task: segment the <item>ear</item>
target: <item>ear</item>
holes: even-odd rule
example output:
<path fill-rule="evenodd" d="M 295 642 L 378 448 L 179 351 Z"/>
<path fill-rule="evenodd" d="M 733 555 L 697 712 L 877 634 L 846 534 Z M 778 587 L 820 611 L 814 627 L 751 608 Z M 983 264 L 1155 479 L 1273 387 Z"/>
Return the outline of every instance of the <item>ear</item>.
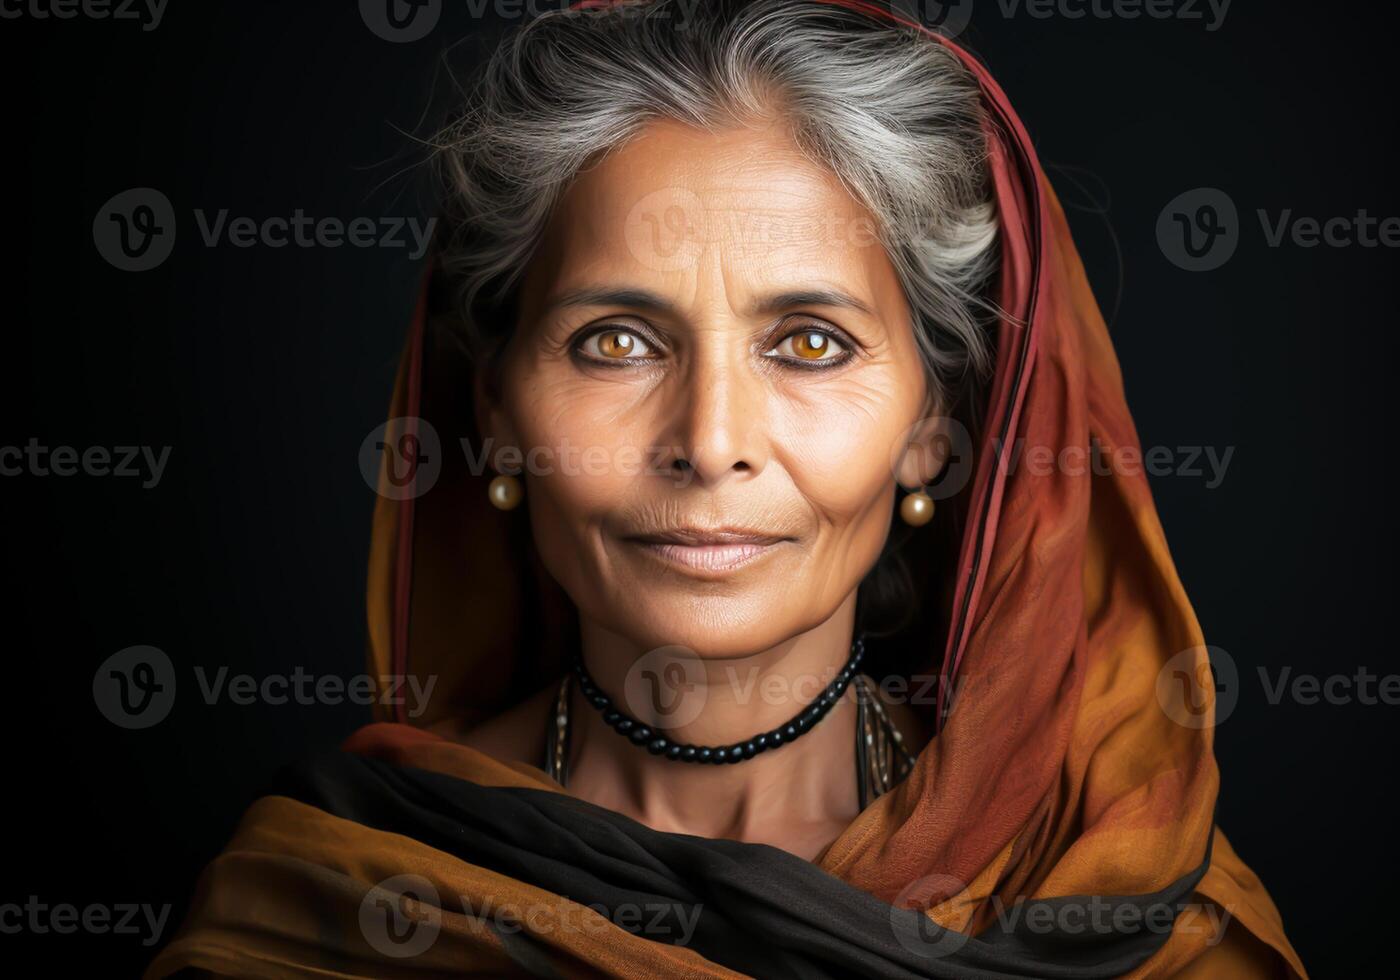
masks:
<path fill-rule="evenodd" d="M 498 361 L 488 356 L 478 358 L 473 370 L 473 404 L 478 432 L 482 440 L 482 449 L 487 451 L 488 464 L 499 473 L 515 473 L 518 469 L 513 462 L 519 459 L 519 441 L 500 391 Z M 501 458 L 504 450 L 505 458 Z"/>
<path fill-rule="evenodd" d="M 943 415 L 941 401 L 931 386 L 922 406 L 919 420 L 905 431 L 904 444 L 900 450 L 894 469 L 896 482 L 904 489 L 914 491 L 934 482 L 947 464 L 951 445 L 949 431 L 952 421 Z"/>

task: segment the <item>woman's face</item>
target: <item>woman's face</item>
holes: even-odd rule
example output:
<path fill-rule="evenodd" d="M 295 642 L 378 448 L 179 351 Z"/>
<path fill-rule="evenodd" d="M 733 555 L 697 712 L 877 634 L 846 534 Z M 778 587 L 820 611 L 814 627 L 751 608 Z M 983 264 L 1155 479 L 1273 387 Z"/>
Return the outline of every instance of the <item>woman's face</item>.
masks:
<path fill-rule="evenodd" d="M 708 133 L 674 122 L 657 122 L 571 185 L 526 275 L 517 327 L 501 359 L 497 402 L 478 384 L 478 412 L 495 454 L 504 446 L 520 447 L 523 463 L 496 454 L 498 469 L 523 472 L 532 531 L 543 561 L 586 619 L 647 649 L 676 644 L 715 658 L 770 648 L 825 622 L 847 601 L 880 554 L 891 520 L 896 481 L 910 487 L 933 479 L 926 444 L 910 448 L 910 428 L 935 412 L 897 274 L 876 237 L 873 219 L 828 171 L 804 158 L 780 127 Z"/>

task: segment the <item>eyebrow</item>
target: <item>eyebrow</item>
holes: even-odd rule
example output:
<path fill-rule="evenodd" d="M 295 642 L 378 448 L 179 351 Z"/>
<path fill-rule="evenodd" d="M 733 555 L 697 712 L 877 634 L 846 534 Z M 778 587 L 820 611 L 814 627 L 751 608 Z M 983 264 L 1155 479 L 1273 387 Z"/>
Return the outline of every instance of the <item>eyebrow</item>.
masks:
<path fill-rule="evenodd" d="M 564 292 L 547 305 L 547 310 L 568 307 L 591 306 L 621 306 L 659 314 L 677 316 L 678 312 L 673 304 L 658 294 L 646 289 L 629 287 L 616 288 L 600 287 L 585 287 Z M 815 288 L 784 291 L 764 297 L 749 308 L 748 313 L 755 316 L 769 315 L 797 306 L 825 306 L 851 309 L 873 317 L 874 313 L 868 304 L 838 289 Z"/>

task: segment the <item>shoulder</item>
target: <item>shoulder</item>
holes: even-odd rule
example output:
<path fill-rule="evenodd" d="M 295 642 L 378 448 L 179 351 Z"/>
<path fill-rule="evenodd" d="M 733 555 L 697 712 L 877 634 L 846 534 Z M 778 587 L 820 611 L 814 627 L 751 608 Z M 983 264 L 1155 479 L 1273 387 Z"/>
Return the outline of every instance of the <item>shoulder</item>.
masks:
<path fill-rule="evenodd" d="M 546 731 L 558 690 L 557 679 L 510 708 L 471 726 L 463 725 L 460 719 L 450 719 L 432 726 L 432 731 L 453 741 L 503 761 L 518 762 L 539 766 L 544 758 Z"/>

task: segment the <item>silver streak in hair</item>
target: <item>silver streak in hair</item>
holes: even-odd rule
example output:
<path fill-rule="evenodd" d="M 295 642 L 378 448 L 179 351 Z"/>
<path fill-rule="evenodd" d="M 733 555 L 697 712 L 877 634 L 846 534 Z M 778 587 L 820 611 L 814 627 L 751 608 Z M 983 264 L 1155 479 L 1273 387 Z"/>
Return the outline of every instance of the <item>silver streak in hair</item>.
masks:
<path fill-rule="evenodd" d="M 512 295 L 559 198 L 580 171 L 660 117 L 711 129 L 782 119 L 800 150 L 829 169 L 871 214 L 911 306 L 914 331 L 932 383 L 946 408 L 963 381 L 983 375 L 990 359 L 984 326 L 996 311 L 985 295 L 998 258 L 996 213 L 991 201 L 977 82 L 949 51 L 925 36 L 852 10 L 809 0 L 762 0 L 745 4 L 719 0 L 643 0 L 596 12 L 550 12 L 520 27 L 501 44 L 468 91 L 461 113 L 434 140 L 435 155 L 446 183 L 448 229 L 438 256 L 456 290 L 456 303 L 472 347 L 494 349 L 509 333 Z"/>

